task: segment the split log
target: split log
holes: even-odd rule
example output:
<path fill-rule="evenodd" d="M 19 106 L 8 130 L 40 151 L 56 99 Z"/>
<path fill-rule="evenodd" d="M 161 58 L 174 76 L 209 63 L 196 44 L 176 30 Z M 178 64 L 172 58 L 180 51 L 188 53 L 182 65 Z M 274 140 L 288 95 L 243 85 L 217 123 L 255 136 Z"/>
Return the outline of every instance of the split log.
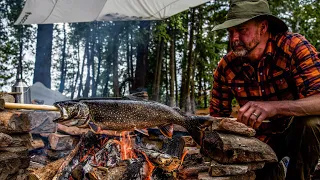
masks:
<path fill-rule="evenodd" d="M 256 133 L 256 132 L 253 128 L 249 127 L 246 125 L 235 120 L 237 119 L 234 118 L 222 118 L 215 121 L 212 124 L 212 131 L 227 132 L 235 134 L 243 135 L 251 137 L 255 135 Z"/>
<path fill-rule="evenodd" d="M 198 178 L 198 180 L 255 180 L 256 178 L 255 172 L 251 171 L 245 174 L 232 176 L 218 177 L 211 177 L 208 172 L 199 173 Z"/>
<path fill-rule="evenodd" d="M 167 139 L 168 142 L 167 142 L 162 150 L 162 152 L 163 152 L 172 156 L 178 157 L 180 160 L 184 151 L 183 152 L 185 144 L 185 143 L 183 139 L 179 137 L 174 137 L 170 139 Z"/>
<path fill-rule="evenodd" d="M 31 147 L 28 149 L 31 150 L 38 149 L 46 147 L 45 146 L 45 145 L 42 139 L 38 137 L 34 138 L 33 138 L 31 142 Z"/>
<path fill-rule="evenodd" d="M 215 177 L 222 176 L 238 175 L 245 174 L 250 171 L 252 171 L 263 168 L 265 164 L 264 162 L 253 163 L 247 164 L 220 164 L 215 161 L 212 161 L 211 164 L 209 171 L 209 173 L 210 175 Z"/>
<path fill-rule="evenodd" d="M 0 112 L 0 132 L 8 134 L 19 133 L 28 133 L 30 130 L 31 124 L 30 126 L 30 121 L 28 118 L 28 113 L 30 113 L 30 111 L 10 111 L 6 110 Z"/>
<path fill-rule="evenodd" d="M 52 160 L 57 160 L 65 157 L 69 155 L 72 150 L 57 150 L 59 151 L 50 149 L 46 149 L 44 150 L 48 158 Z"/>
<path fill-rule="evenodd" d="M 66 166 L 68 166 L 68 165 L 70 162 L 78 152 L 80 148 L 81 143 L 82 144 L 84 137 L 85 136 L 82 136 L 79 141 L 78 143 L 68 156 L 67 156 L 59 168 L 57 172 L 53 178 L 51 179 L 58 180 L 61 176 L 62 178 L 63 171 Z"/>
<path fill-rule="evenodd" d="M 15 134 L 9 135 L 12 137 L 13 141 L 11 145 L 9 146 L 13 147 L 16 147 L 23 146 L 27 148 L 31 148 L 31 140 L 32 138 L 30 134 L 28 133 L 24 134 Z"/>
<path fill-rule="evenodd" d="M 14 96 L 8 93 L 4 92 L 0 92 L 0 98 L 4 100 L 4 102 L 13 103 L 15 102 L 15 100 Z M 3 107 L 5 106 L 0 106 Z"/>
<path fill-rule="evenodd" d="M 56 125 L 58 123 L 53 122 L 53 121 L 61 116 L 59 112 L 49 111 L 31 111 L 28 115 L 31 125 L 31 130 L 29 131 L 33 134 L 49 133 L 53 133 L 56 132 L 57 128 Z"/>
<path fill-rule="evenodd" d="M 86 134 L 91 130 L 88 128 L 80 128 L 73 126 L 74 127 L 70 127 L 57 123 L 57 130 L 64 133 L 71 135 L 79 135 Z"/>
<path fill-rule="evenodd" d="M 183 179 L 194 178 L 196 179 L 199 173 L 204 172 L 208 172 L 210 165 L 206 165 L 205 164 L 201 165 L 193 166 L 189 167 L 181 168 L 182 169 L 178 171 L 178 175 L 179 179 Z"/>
<path fill-rule="evenodd" d="M 35 172 L 30 173 L 28 177 L 29 177 L 29 180 L 52 180 L 52 179 L 56 174 L 58 170 L 61 165 L 65 160 L 63 158 L 56 161 L 52 162 L 48 164 L 44 167 L 34 171 Z"/>
<path fill-rule="evenodd" d="M 51 133 L 48 138 L 49 140 L 50 148 L 54 150 L 69 150 L 73 149 L 77 142 L 78 142 L 78 138 L 74 136 L 58 134 L 56 133 Z"/>
<path fill-rule="evenodd" d="M 277 157 L 275 153 L 270 146 L 254 137 L 249 137 L 239 136 L 231 134 L 227 134 L 216 132 L 206 132 L 204 137 L 203 144 L 201 148 L 201 153 L 206 156 L 207 156 L 220 163 L 225 164 L 243 163 L 258 162 L 264 161 L 267 162 L 278 162 Z"/>
<path fill-rule="evenodd" d="M 0 147 L 6 147 L 13 143 L 13 138 L 10 136 L 6 134 L 2 133 L 0 133 Z"/>
<path fill-rule="evenodd" d="M 184 140 L 186 148 L 187 147 L 195 147 L 198 145 L 196 143 L 191 136 L 182 136 L 180 137 Z"/>
<path fill-rule="evenodd" d="M 153 140 L 148 138 L 150 137 L 144 136 L 141 139 L 142 144 L 146 147 L 146 148 L 155 150 L 159 150 L 163 149 L 164 145 L 164 141 L 160 140 Z"/>
<path fill-rule="evenodd" d="M 146 155 L 150 162 L 157 167 L 164 170 L 168 172 L 172 172 L 172 171 L 177 169 L 181 164 L 181 160 L 178 157 L 167 154 L 162 153 L 140 147 L 136 147 L 135 150 L 140 153 Z"/>

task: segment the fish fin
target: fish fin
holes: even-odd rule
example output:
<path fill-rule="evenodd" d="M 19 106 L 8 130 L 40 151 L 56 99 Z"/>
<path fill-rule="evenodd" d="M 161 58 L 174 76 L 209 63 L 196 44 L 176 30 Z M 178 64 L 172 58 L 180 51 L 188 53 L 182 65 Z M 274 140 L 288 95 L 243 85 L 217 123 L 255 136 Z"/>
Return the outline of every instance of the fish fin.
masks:
<path fill-rule="evenodd" d="M 133 129 L 136 131 L 147 136 L 149 136 L 148 130 L 146 129 Z"/>
<path fill-rule="evenodd" d="M 101 128 L 96 125 L 92 122 L 89 122 L 88 125 L 93 132 L 97 134 L 98 133 L 101 131 Z"/>
<path fill-rule="evenodd" d="M 166 124 L 158 126 L 161 133 L 165 136 L 171 138 L 173 135 L 173 124 Z"/>

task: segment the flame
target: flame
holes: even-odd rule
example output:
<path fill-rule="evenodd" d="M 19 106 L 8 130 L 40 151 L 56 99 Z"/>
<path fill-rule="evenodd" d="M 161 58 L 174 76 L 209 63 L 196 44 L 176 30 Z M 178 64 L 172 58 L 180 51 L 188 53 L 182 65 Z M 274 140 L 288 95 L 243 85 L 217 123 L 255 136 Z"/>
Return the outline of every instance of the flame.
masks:
<path fill-rule="evenodd" d="M 132 141 L 130 135 L 128 131 L 125 131 L 121 132 L 120 144 L 121 158 L 123 160 L 128 159 L 137 158 L 136 154 L 134 152 Z"/>
<path fill-rule="evenodd" d="M 150 161 L 145 153 L 146 152 L 142 152 L 141 150 L 141 153 L 145 158 L 147 162 L 148 166 L 148 170 L 146 170 L 146 176 L 145 180 L 151 180 L 151 178 L 153 171 L 155 167 Z"/>
<path fill-rule="evenodd" d="M 182 165 L 185 157 L 188 153 L 188 149 L 187 151 L 186 149 L 182 155 L 181 160 L 181 165 Z"/>

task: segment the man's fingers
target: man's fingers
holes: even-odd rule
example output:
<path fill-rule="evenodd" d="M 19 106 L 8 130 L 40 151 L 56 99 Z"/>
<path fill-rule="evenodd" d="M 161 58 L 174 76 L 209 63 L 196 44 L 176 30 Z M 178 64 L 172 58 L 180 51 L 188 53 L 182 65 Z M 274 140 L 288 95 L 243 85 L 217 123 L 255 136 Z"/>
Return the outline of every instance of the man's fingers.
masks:
<path fill-rule="evenodd" d="M 239 109 L 238 118 L 236 119 L 240 122 L 243 122 L 243 119 L 242 121 L 244 113 L 250 108 L 250 105 L 248 103 L 246 104 Z"/>
<path fill-rule="evenodd" d="M 253 126 L 254 129 L 258 129 L 262 123 L 264 119 L 265 120 L 267 118 L 267 114 L 266 116 L 263 112 L 258 118 Z"/>

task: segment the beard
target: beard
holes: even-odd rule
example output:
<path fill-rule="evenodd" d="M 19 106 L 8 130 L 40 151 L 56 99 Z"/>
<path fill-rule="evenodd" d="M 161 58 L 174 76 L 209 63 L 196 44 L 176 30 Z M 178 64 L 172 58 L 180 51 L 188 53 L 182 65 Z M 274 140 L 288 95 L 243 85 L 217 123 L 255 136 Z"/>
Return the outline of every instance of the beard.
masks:
<path fill-rule="evenodd" d="M 232 50 L 235 55 L 235 56 L 239 57 L 243 57 L 247 56 L 250 52 L 256 48 L 260 42 L 260 37 L 257 30 L 254 38 L 250 42 L 246 44 L 243 42 L 239 40 L 240 41 L 236 41 L 232 42 L 231 47 Z"/>

